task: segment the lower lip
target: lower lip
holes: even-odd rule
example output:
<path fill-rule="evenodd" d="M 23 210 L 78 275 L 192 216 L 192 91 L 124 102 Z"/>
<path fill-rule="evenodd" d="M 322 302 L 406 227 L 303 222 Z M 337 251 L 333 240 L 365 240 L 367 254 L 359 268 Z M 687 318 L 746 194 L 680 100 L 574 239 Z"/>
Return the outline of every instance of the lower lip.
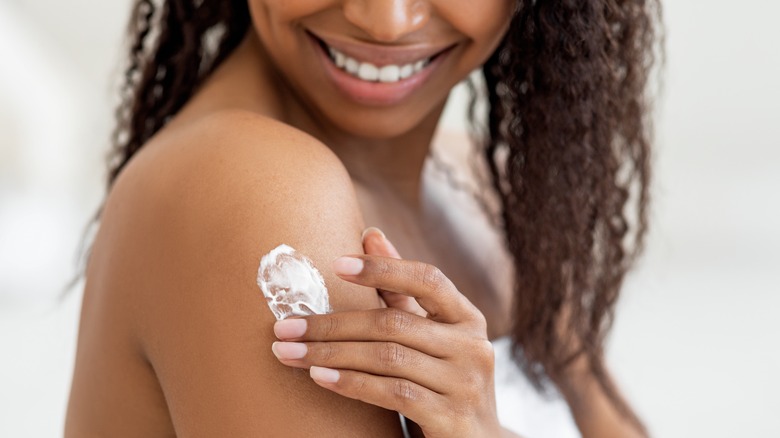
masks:
<path fill-rule="evenodd" d="M 408 78 L 392 83 L 372 82 L 364 81 L 347 73 L 336 66 L 319 42 L 312 37 L 310 37 L 323 62 L 326 73 L 338 90 L 352 100 L 360 104 L 368 106 L 390 106 L 398 104 L 424 85 L 444 59 L 448 55 L 449 51 L 439 54 L 422 70 Z"/>

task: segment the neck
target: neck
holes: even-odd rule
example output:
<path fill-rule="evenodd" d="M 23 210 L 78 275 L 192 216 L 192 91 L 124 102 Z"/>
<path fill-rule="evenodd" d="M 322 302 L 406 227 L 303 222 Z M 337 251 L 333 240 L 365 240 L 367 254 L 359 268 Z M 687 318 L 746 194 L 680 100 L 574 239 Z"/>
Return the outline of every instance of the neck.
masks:
<path fill-rule="evenodd" d="M 299 107 L 291 114 L 287 122 L 317 138 L 329 147 L 340 159 L 355 182 L 372 192 L 381 192 L 385 194 L 394 195 L 409 206 L 417 209 L 420 205 L 423 168 L 444 106 L 444 102 L 413 129 L 397 137 L 384 139 L 358 137 L 330 125 Z"/>

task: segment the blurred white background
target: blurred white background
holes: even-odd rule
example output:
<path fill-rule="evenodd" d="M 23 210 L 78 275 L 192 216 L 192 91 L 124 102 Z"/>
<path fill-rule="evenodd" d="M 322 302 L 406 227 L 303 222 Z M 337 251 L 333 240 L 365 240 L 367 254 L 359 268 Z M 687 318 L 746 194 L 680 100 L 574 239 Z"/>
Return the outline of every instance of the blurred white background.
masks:
<path fill-rule="evenodd" d="M 668 57 L 664 97 L 658 106 L 656 169 L 652 231 L 645 257 L 626 285 L 609 351 L 615 374 L 657 437 L 780 437 L 780 231 L 780 84 L 780 25 L 780 3 L 757 0 L 673 0 L 665 3 Z M 103 163 L 110 131 L 121 42 L 130 1 L 0 0 L 0 437 L 49 437 L 60 436 L 75 349 L 80 292 L 72 293 L 61 305 L 55 299 L 74 272 L 76 251 L 83 229 L 103 196 Z M 454 99 L 445 124 L 458 127 L 462 99 Z"/>

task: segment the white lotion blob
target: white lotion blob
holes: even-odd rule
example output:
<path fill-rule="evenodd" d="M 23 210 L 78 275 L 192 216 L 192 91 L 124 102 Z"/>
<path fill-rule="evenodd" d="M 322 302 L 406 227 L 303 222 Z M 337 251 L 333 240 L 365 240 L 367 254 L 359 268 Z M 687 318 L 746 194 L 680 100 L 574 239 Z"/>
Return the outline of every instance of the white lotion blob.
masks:
<path fill-rule="evenodd" d="M 264 295 L 270 308 L 278 321 L 292 316 L 301 316 L 330 313 L 329 296 L 322 276 L 307 257 L 300 255 L 290 246 L 282 244 L 263 257 L 261 261 L 257 276 L 257 283 Z"/>

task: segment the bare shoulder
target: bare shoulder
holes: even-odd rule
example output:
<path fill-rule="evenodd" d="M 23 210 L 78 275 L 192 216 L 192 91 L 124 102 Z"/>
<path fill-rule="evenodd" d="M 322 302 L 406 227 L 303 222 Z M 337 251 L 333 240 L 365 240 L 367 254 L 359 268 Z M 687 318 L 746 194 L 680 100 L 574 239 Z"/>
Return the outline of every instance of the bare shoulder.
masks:
<path fill-rule="evenodd" d="M 330 261 L 346 253 L 362 252 L 360 234 L 364 226 L 350 178 L 340 161 L 325 145 L 304 133 L 282 123 L 246 112 L 230 111 L 209 116 L 193 126 L 177 130 L 141 150 L 120 176 L 109 198 L 103 223 L 116 219 L 133 221 L 135 229 L 147 225 L 145 245 L 172 239 L 180 239 L 169 243 L 197 245 L 197 253 L 222 249 L 250 264 L 255 271 L 261 256 L 280 244 L 285 243 L 308 255 L 323 272 L 327 280 L 338 281 L 329 271 Z M 348 308 L 353 304 L 369 305 L 378 302 L 373 291 L 363 290 L 352 301 L 341 303 Z M 220 260 L 209 259 L 210 264 Z"/>
<path fill-rule="evenodd" d="M 297 202 L 277 205 L 280 209 L 315 207 L 335 201 L 349 203 L 354 201 L 353 189 L 349 176 L 339 160 L 327 147 L 312 137 L 294 128 L 274 120 L 243 111 L 226 111 L 200 119 L 197 123 L 167 131 L 141 150 L 121 175 L 112 194 L 161 198 L 167 197 L 177 199 L 183 194 L 194 203 L 203 201 L 204 205 L 188 205 L 198 208 L 226 202 L 292 200 Z M 351 208 L 351 213 L 358 213 L 356 208 Z M 130 186 L 132 192 L 122 190 Z M 143 189 L 153 188 L 149 193 Z M 248 206 L 242 210 L 254 209 Z M 294 193 L 295 199 L 288 198 Z"/>
<path fill-rule="evenodd" d="M 246 113 L 231 112 L 210 116 L 191 126 L 170 130 L 141 151 L 119 178 L 108 201 L 90 265 L 91 275 L 103 285 L 104 292 L 123 297 L 141 353 L 151 363 L 160 384 L 178 436 L 398 436 L 398 423 L 396 414 L 333 394 L 312 383 L 307 373 L 280 365 L 271 352 L 274 319 L 255 281 L 261 257 L 280 244 L 289 244 L 310 258 L 323 274 L 336 310 L 378 307 L 377 291 L 342 282 L 331 272 L 330 262 L 346 253 L 363 253 L 360 238 L 363 223 L 349 176 L 329 149 L 305 134 L 274 121 Z"/>

